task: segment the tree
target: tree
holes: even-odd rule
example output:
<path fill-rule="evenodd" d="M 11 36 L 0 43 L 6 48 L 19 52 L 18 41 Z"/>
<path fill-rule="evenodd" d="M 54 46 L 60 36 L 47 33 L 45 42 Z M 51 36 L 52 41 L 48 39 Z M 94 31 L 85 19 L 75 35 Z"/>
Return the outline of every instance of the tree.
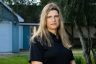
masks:
<path fill-rule="evenodd" d="M 96 10 L 96 8 L 91 6 L 90 5 L 90 4 L 92 0 L 71 0 L 73 1 L 69 0 L 66 2 L 65 9 L 65 17 L 66 21 L 69 21 L 75 24 L 73 25 L 77 28 L 80 40 L 82 47 L 83 53 L 86 60 L 87 64 L 92 64 L 90 53 L 91 50 L 93 50 L 92 45 L 92 41 L 90 35 L 90 30 L 89 26 L 94 24 L 96 22 L 93 20 L 96 20 L 96 15 L 95 17 L 96 13 L 96 12 L 93 11 L 92 8 L 95 10 Z M 81 25 L 85 26 L 88 31 L 88 35 L 87 39 L 88 38 L 86 43 L 86 40 L 84 38 L 83 31 L 81 29 Z M 94 58 L 96 61 L 95 56 L 96 54 L 93 52 Z M 96 0 L 92 1 L 94 2 Z"/>
<path fill-rule="evenodd" d="M 23 5 L 32 5 L 37 4 L 35 5 L 40 5 L 40 0 L 3 0 L 4 3 L 12 5 L 22 4 Z"/>

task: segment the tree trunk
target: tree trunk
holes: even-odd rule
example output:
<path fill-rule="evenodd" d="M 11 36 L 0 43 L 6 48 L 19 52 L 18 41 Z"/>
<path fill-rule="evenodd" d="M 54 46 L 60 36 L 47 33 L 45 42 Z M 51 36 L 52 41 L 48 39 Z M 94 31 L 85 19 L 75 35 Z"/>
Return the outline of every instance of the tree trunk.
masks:
<path fill-rule="evenodd" d="M 80 40 L 82 47 L 83 52 L 86 62 L 86 64 L 92 64 L 91 61 L 91 59 L 86 46 L 86 41 L 85 41 L 83 33 L 80 26 L 78 25 L 76 21 L 74 21 L 76 29 L 77 29 Z"/>

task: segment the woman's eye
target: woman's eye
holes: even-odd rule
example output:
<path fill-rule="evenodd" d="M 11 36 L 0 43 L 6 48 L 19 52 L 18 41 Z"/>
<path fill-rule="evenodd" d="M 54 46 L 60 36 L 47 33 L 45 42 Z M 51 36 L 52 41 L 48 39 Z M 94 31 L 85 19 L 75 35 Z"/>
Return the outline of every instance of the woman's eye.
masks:
<path fill-rule="evenodd" d="M 47 18 L 53 18 L 51 17 L 55 18 L 58 18 L 59 16 L 60 15 L 55 15 L 53 16 L 47 16 Z"/>
<path fill-rule="evenodd" d="M 47 16 L 47 18 L 51 18 L 53 16 Z"/>
<path fill-rule="evenodd" d="M 55 17 L 59 17 L 59 15 L 55 15 Z"/>

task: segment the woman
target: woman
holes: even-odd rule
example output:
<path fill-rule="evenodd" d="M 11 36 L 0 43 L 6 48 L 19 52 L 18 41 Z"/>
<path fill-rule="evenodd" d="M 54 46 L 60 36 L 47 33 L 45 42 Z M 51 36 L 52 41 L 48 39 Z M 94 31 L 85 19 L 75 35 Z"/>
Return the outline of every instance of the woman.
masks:
<path fill-rule="evenodd" d="M 59 7 L 54 3 L 50 3 L 48 4 L 43 8 L 40 18 L 40 24 L 38 29 L 36 33 L 32 36 L 31 40 L 30 53 L 30 61 L 28 61 L 32 64 L 75 64 L 74 58 L 71 50 L 69 48 L 72 46 L 69 44 L 69 40 L 67 35 L 64 29 L 62 17 L 62 15 L 61 15 Z"/>

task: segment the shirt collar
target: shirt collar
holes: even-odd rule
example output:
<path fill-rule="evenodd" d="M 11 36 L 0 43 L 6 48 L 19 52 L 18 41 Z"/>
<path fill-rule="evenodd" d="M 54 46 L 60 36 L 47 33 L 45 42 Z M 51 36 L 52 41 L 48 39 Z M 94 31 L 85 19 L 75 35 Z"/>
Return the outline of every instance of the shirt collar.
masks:
<path fill-rule="evenodd" d="M 56 37 L 58 36 L 53 33 L 49 31 L 50 36 L 54 38 L 55 37 Z"/>

